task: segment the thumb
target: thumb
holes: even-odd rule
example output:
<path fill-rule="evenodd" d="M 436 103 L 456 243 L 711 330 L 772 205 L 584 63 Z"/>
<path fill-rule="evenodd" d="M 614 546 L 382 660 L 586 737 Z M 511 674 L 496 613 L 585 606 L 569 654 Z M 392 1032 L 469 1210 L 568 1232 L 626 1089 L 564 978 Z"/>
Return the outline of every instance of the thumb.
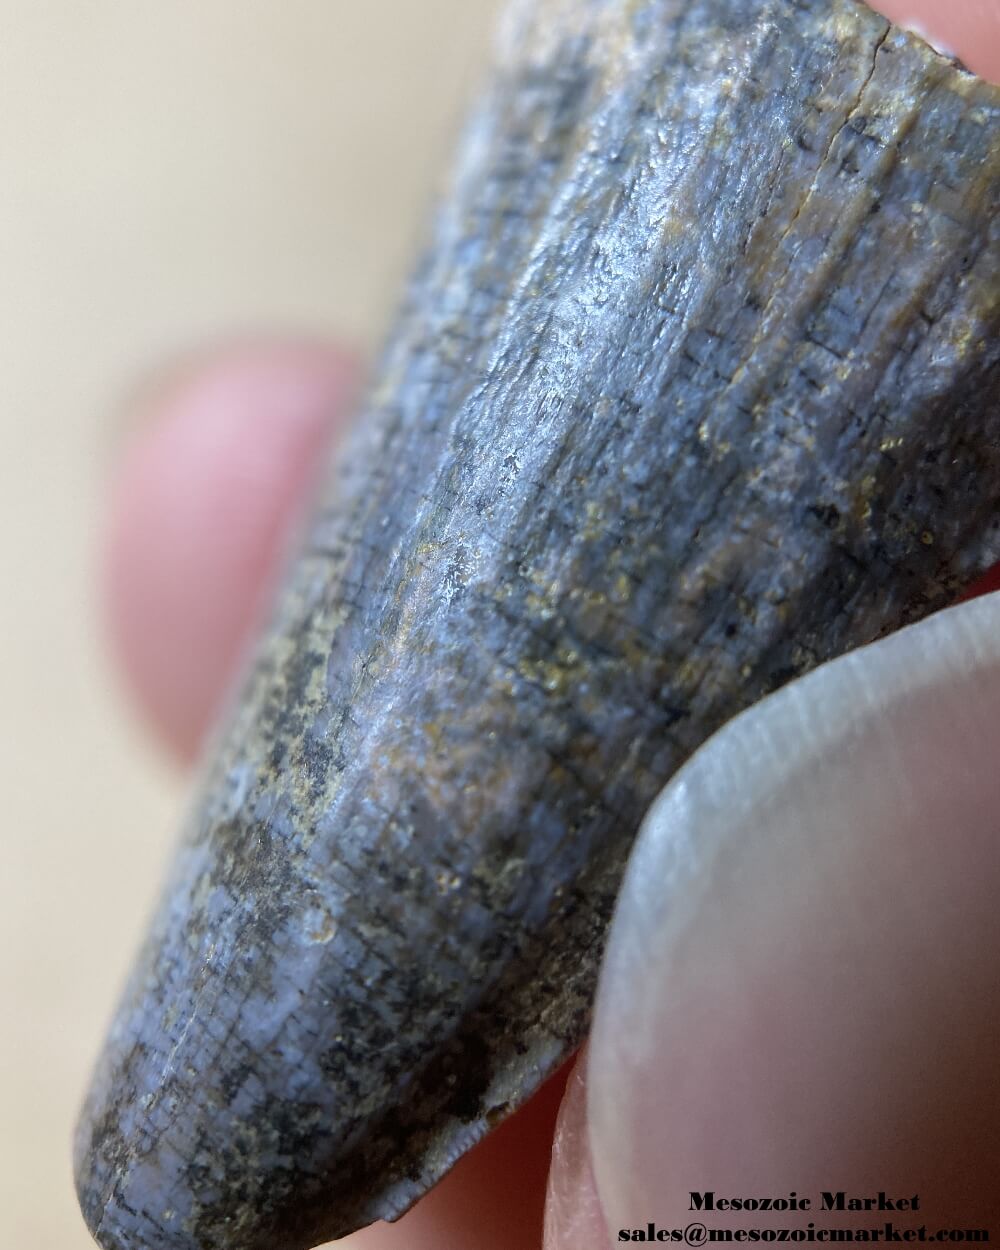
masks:
<path fill-rule="evenodd" d="M 925 1229 L 929 1241 L 942 1230 L 987 1229 L 1000 1211 L 994 1180 L 1000 1149 L 1000 1087 L 995 1074 L 1000 1025 L 1000 839 L 996 835 L 1000 804 L 1000 595 L 991 595 L 956 607 L 817 670 L 734 720 L 693 757 L 662 794 L 644 823 L 621 894 L 603 969 L 583 1095 L 578 1078 L 563 1113 L 550 1181 L 547 1247 L 591 1250 L 625 1238 L 684 1241 L 684 1229 L 801 1229 L 800 1241 L 825 1228 Z M 877 1201 L 880 1192 L 904 1209 L 851 1214 L 823 1211 L 824 1192 Z M 787 1198 L 792 1191 L 810 1206 L 781 1213 L 723 1209 L 716 1199 Z"/>

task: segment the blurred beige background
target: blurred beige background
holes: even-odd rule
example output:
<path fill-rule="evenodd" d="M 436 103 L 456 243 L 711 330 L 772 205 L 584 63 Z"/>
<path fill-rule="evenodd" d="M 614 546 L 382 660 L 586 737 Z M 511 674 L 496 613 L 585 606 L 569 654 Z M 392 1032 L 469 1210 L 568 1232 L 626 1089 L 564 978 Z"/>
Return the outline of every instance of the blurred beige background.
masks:
<path fill-rule="evenodd" d="M 0 0 L 0 643 L 0 780 L 3 816 L 0 913 L 0 1244 L 22 1250 L 81 1250 L 91 1244 L 76 1211 L 69 1173 L 69 1135 L 87 1071 L 140 927 L 183 804 L 183 781 L 164 765 L 123 698 L 102 646 L 93 584 L 105 489 L 124 422 L 122 396 L 165 357 L 230 332 L 272 328 L 342 333 L 371 346 L 398 292 L 465 98 L 476 82 L 499 0 L 169 0 Z"/>

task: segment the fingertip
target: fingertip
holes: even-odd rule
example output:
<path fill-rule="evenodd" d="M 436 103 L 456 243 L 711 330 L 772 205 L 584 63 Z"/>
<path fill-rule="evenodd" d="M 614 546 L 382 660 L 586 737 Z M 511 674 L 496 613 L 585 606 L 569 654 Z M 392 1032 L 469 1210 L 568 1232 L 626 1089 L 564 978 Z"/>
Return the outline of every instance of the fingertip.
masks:
<path fill-rule="evenodd" d="M 606 1250 L 608 1234 L 598 1195 L 592 1167 L 587 1128 L 586 1100 L 586 1051 L 579 1057 L 570 1075 L 556 1124 L 546 1198 L 544 1233 L 544 1250 Z"/>
<path fill-rule="evenodd" d="M 588 1070 L 590 1140 L 601 1201 L 613 1228 L 655 1221 L 664 1228 L 744 1228 L 739 1205 L 692 1205 L 698 1195 L 801 1195 L 819 1212 L 822 1193 L 920 1195 L 924 1219 L 942 1229 L 998 1214 L 993 1177 L 1000 1152 L 1000 1089 L 994 1075 L 1000 1020 L 998 985 L 1000 846 L 995 834 L 1000 791 L 994 757 L 1000 696 L 1000 600 L 993 595 L 950 609 L 818 669 L 738 717 L 711 739 L 673 779 L 648 815 L 628 868 L 602 968 Z M 806 1222 L 788 1205 L 764 1226 Z M 896 1226 L 911 1229 L 909 1213 Z"/>
<path fill-rule="evenodd" d="M 106 621 L 113 652 L 142 711 L 175 755 L 186 761 L 196 755 L 262 607 L 291 530 L 301 512 L 334 434 L 344 423 L 358 372 L 354 358 L 345 350 L 316 344 L 287 343 L 231 348 L 159 385 L 127 441 L 111 488 L 110 515 L 104 554 L 104 597 Z"/>
<path fill-rule="evenodd" d="M 948 4 L 939 0 L 871 0 L 873 7 L 892 21 L 921 35 L 940 51 L 958 57 L 971 71 L 994 81 L 1000 81 L 1000 7 L 988 0 L 949 0 Z"/>

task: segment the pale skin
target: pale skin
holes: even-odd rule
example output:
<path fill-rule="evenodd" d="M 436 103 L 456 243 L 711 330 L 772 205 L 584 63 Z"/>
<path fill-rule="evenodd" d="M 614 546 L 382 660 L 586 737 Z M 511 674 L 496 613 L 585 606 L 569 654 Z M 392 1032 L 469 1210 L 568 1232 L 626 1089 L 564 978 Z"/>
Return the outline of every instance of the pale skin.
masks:
<path fill-rule="evenodd" d="M 348 418 L 359 369 L 349 351 L 335 345 L 283 341 L 241 345 L 205 356 L 147 392 L 115 480 L 106 549 L 104 586 L 109 630 L 118 660 L 146 716 L 170 752 L 186 765 L 196 757 L 272 577 L 289 532 L 302 512 L 318 465 Z M 531 1250 L 542 1245 L 542 1216 L 548 1182 L 550 1210 L 545 1246 L 595 1250 L 609 1243 L 590 1177 L 582 1060 L 556 1126 L 565 1072 L 468 1157 L 400 1223 L 364 1231 L 343 1244 L 366 1250 Z M 884 0 L 876 6 L 888 17 L 919 29 L 983 75 L 1000 82 L 1000 0 Z M 774 1049 L 759 1029 L 728 1037 L 729 1057 L 766 1083 Z M 718 1097 L 708 1066 L 700 1086 L 682 1091 L 688 1117 Z M 981 1166 L 980 1188 L 994 1188 L 995 1161 L 959 1143 L 974 1169 Z M 887 1116 L 898 1116 L 901 1136 L 913 1108 L 894 1104 L 891 1089 L 881 1091 Z M 805 985 L 823 979 L 822 956 L 804 944 L 802 957 L 818 963 L 802 971 Z M 822 1081 L 836 1058 L 818 1046 L 810 1059 Z M 979 1001 L 975 1027 L 998 1015 L 997 1003 Z M 915 1028 L 913 1045 L 933 1045 L 933 1032 Z M 984 1091 L 992 1088 L 994 1063 L 981 1075 Z M 898 924 L 919 923 L 902 908 Z M 797 1165 L 810 1144 L 796 1143 Z M 818 1123 L 815 1151 L 826 1149 Z M 792 923 L 778 908 L 774 924 Z"/>

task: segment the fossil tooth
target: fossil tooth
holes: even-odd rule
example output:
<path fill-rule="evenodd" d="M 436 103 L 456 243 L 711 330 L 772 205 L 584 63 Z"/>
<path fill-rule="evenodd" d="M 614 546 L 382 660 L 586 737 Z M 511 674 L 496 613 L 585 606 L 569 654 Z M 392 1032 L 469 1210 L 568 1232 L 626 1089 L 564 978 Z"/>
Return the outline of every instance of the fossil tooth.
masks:
<path fill-rule="evenodd" d="M 107 1250 L 302 1250 L 375 1219 L 397 1217 L 500 1117 L 525 1099 L 584 1034 L 604 931 L 631 839 L 649 802 L 678 765 L 721 723 L 796 673 L 948 602 L 968 577 L 1000 553 L 1000 293 L 996 211 L 1000 184 L 1000 92 L 849 0 L 550 0 L 525 6 L 510 20 L 493 81 L 464 136 L 452 185 L 347 455 L 340 461 L 231 715 L 94 1077 L 76 1139 L 77 1183 L 86 1220 Z"/>

